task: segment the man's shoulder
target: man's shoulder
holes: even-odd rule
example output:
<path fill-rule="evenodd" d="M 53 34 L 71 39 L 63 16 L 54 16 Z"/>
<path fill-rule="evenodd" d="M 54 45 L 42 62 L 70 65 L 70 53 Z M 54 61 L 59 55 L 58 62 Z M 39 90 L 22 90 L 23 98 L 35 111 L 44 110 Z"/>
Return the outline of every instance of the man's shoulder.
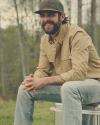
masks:
<path fill-rule="evenodd" d="M 87 33 L 84 31 L 85 30 L 80 27 L 74 24 L 69 24 L 69 33 L 72 35 L 77 34 L 75 33 L 80 32 Z"/>
<path fill-rule="evenodd" d="M 81 38 L 81 36 L 85 36 L 83 37 L 90 39 L 90 37 L 86 32 L 85 30 L 78 26 L 74 24 L 70 24 L 69 27 L 69 35 L 70 39 L 72 39 L 76 36 L 78 36 L 78 38 Z"/>

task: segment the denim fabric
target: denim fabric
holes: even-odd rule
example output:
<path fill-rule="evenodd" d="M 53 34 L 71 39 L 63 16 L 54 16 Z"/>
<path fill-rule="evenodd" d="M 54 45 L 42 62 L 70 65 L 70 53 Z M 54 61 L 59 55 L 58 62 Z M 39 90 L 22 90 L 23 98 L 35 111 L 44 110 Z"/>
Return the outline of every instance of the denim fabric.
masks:
<path fill-rule="evenodd" d="M 83 81 L 72 81 L 64 83 L 61 88 L 61 94 L 63 106 L 63 125 L 82 125 L 82 104 L 87 104 L 96 103 L 100 102 L 100 82 L 97 80 L 91 79 L 87 79 Z"/>
<path fill-rule="evenodd" d="M 23 90 L 23 87 L 25 86 L 21 85 L 20 86 L 18 91 L 17 102 L 16 107 L 15 118 L 14 125 L 32 125 L 33 119 L 34 105 L 34 101 L 37 100 L 42 100 L 56 102 L 61 102 L 60 91 L 61 86 L 46 86 L 42 88 L 41 89 L 34 92 L 28 92 L 25 90 Z"/>
<path fill-rule="evenodd" d="M 37 100 L 43 100 L 55 102 L 61 102 L 62 99 L 63 107 L 63 125 L 82 125 L 82 104 L 87 104 L 96 103 L 100 102 L 100 82 L 97 80 L 91 79 L 87 79 L 83 81 L 70 81 L 65 83 L 61 86 L 46 86 L 41 89 L 36 91 L 37 92 L 28 92 L 25 90 L 23 90 L 23 85 L 20 86 L 18 92 L 16 107 L 15 118 L 14 125 L 32 125 L 33 119 L 34 105 L 34 101 Z M 61 94 L 61 98 L 60 96 Z"/>

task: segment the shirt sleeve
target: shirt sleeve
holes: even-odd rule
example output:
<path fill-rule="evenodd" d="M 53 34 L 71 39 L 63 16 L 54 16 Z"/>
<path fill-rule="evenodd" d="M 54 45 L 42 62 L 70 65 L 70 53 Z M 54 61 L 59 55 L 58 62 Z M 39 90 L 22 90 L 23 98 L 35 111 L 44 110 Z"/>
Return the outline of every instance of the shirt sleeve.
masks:
<path fill-rule="evenodd" d="M 40 48 L 40 55 L 39 64 L 36 71 L 35 70 L 34 76 L 42 78 L 40 77 L 44 77 L 51 76 L 54 68 L 55 67 L 51 64 L 53 63 L 50 63 L 46 55 L 46 54 L 43 49 L 43 45 L 41 43 Z"/>
<path fill-rule="evenodd" d="M 72 64 L 72 69 L 70 71 L 60 74 L 61 77 L 66 81 L 72 81 L 85 80 L 86 78 L 87 71 L 88 67 L 89 55 L 89 47 L 91 44 L 91 39 L 87 34 L 80 31 L 81 32 L 77 32 L 74 36 L 72 40 L 71 56 Z"/>

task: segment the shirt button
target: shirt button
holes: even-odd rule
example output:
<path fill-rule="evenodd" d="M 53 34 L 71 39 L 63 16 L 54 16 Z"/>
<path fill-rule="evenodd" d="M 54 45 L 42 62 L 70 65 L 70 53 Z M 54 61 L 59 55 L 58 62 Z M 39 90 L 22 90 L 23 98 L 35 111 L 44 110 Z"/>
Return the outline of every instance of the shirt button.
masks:
<path fill-rule="evenodd" d="M 56 71 L 59 72 L 59 70 Z"/>

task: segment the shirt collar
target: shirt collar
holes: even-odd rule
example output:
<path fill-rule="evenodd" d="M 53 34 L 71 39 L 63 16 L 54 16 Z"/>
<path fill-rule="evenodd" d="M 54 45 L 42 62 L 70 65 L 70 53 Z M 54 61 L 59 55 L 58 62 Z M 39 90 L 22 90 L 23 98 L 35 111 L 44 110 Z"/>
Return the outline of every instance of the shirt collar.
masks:
<path fill-rule="evenodd" d="M 62 44 L 66 34 L 68 30 L 68 25 L 67 24 L 63 24 L 61 29 L 57 37 L 55 37 L 54 42 L 56 41 L 60 43 L 61 44 Z M 53 43 L 51 35 L 48 35 L 48 41 L 51 45 Z"/>
<path fill-rule="evenodd" d="M 48 35 L 48 41 L 51 45 L 53 42 L 51 35 Z"/>

